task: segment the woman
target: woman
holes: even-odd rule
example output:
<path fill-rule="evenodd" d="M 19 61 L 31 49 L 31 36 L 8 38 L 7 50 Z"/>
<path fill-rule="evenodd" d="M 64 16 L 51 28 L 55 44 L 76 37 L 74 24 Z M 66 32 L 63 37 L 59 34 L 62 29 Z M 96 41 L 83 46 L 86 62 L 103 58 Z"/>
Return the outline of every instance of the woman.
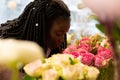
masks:
<path fill-rule="evenodd" d="M 52 55 L 52 54 L 59 53 L 62 49 L 66 47 L 66 33 L 69 29 L 70 25 L 70 12 L 68 8 L 64 3 L 63 1 L 59 0 L 34 0 L 34 1 L 28 4 L 25 9 L 23 13 L 17 18 L 13 20 L 7 22 L 3 24 L 1 24 L 0 31 L 0 37 L 3 38 L 13 38 L 23 40 L 28 40 L 36 42 L 44 49 L 46 57 L 48 57 Z"/>

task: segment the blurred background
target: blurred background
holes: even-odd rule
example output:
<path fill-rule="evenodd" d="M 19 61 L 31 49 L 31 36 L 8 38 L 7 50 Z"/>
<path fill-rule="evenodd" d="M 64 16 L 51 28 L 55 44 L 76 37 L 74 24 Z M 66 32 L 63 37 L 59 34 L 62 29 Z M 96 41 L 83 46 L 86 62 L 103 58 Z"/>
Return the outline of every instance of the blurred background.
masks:
<path fill-rule="evenodd" d="M 83 0 L 63 0 L 67 5 L 69 8 L 71 12 L 71 27 L 68 33 L 71 34 L 71 33 L 75 33 L 76 37 L 76 39 L 80 37 L 81 36 L 88 35 L 86 36 L 92 35 L 98 33 L 100 33 L 98 29 L 96 28 L 95 24 L 98 23 L 96 20 L 90 17 L 93 13 L 92 14 L 91 10 L 84 6 L 83 2 L 81 1 Z M 15 18 L 19 16 L 22 12 L 27 4 L 31 1 L 34 1 L 32 0 L 1 0 L 0 3 L 1 7 L 0 8 L 0 24 L 6 22 L 8 20 L 14 19 Z"/>

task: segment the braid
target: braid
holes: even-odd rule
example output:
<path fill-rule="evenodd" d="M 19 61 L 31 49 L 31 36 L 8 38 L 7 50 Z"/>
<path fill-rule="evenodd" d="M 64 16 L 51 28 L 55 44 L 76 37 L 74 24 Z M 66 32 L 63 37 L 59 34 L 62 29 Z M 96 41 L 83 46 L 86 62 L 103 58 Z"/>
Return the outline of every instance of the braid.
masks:
<path fill-rule="evenodd" d="M 8 23 L 2 24 L 1 23 L 0 32 L 1 38 L 15 38 L 25 40 L 29 40 L 37 42 L 37 43 L 43 47 L 45 46 L 42 44 L 45 44 L 45 37 L 44 39 L 45 34 L 43 33 L 45 33 L 45 29 L 44 28 L 46 27 L 39 27 L 41 26 L 45 26 L 45 13 L 46 12 L 42 11 L 45 7 L 46 5 L 46 1 L 41 1 L 40 3 L 40 0 L 35 0 L 35 1 L 30 3 L 25 9 L 23 13 L 23 14 L 20 15 L 18 19 L 13 20 L 9 21 L 6 22 Z M 40 39 L 38 38 L 43 37 Z"/>
<path fill-rule="evenodd" d="M 47 25 L 56 19 L 58 18 L 56 17 L 62 16 L 66 18 L 68 17 L 69 19 L 70 15 L 70 12 L 66 5 L 62 2 L 64 1 L 58 0 L 34 0 L 34 1 L 29 3 L 26 7 L 21 15 L 17 18 L 13 20 L 10 20 L 3 24 L 1 24 L 0 31 L 0 37 L 3 38 L 12 38 L 24 40 L 28 40 L 36 42 L 41 46 L 42 46 L 46 53 L 47 48 L 46 39 L 47 33 L 46 33 L 50 28 L 51 27 Z M 60 46 L 59 51 L 64 48 L 66 47 L 66 36 L 65 34 L 65 39 L 64 43 Z"/>
<path fill-rule="evenodd" d="M 28 5 L 27 5 L 23 13 L 24 14 L 22 14 L 17 18 L 13 20 L 10 20 L 3 24 L 1 24 L 0 31 L 1 38 L 15 38 L 20 39 L 20 35 L 21 36 L 23 32 L 23 27 L 25 23 L 26 25 L 26 17 L 29 12 L 29 7 L 30 9 L 33 3 L 32 2 Z"/>

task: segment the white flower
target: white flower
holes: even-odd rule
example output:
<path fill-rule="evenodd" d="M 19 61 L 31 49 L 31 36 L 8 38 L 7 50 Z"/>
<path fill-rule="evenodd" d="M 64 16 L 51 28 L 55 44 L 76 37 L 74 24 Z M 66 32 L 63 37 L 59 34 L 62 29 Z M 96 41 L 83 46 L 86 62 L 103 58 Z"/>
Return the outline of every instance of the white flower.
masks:
<path fill-rule="evenodd" d="M 96 80 L 97 76 L 98 78 L 99 70 L 97 68 L 93 67 L 88 67 L 88 70 L 87 75 L 86 75 L 88 80 Z"/>
<path fill-rule="evenodd" d="M 46 59 L 45 62 L 46 63 L 43 63 L 39 60 L 29 64 L 24 67 L 26 73 L 29 75 L 34 76 L 32 75 L 37 76 L 35 75 L 40 76 L 42 76 L 42 80 L 59 80 L 60 76 L 61 77 L 66 80 L 81 80 L 85 79 L 90 80 L 95 80 L 97 77 L 99 73 L 99 70 L 93 67 L 88 66 L 81 63 L 79 59 L 74 58 L 72 55 L 66 54 L 56 54 L 51 57 Z M 29 71 L 26 71 L 27 70 Z"/>
<path fill-rule="evenodd" d="M 0 42 L 0 64 L 12 65 L 12 67 L 14 63 L 14 67 L 15 66 L 20 63 L 25 64 L 26 64 L 37 59 L 41 59 L 42 60 L 44 59 L 43 54 L 44 54 L 42 48 L 36 43 L 30 41 L 26 41 L 11 39 L 1 39 Z"/>
<path fill-rule="evenodd" d="M 74 61 L 74 56 L 67 54 L 57 54 L 55 55 L 54 55 L 51 57 L 47 59 L 46 60 L 47 63 L 50 63 L 54 65 L 64 66 L 67 65 L 71 65 L 70 62 L 69 58 L 73 59 Z"/>
<path fill-rule="evenodd" d="M 45 70 L 42 75 L 42 80 L 58 80 L 59 78 L 57 71 L 53 69 L 47 69 L 49 70 Z"/>
<path fill-rule="evenodd" d="M 25 72 L 29 75 L 35 77 L 36 77 L 41 75 L 43 70 L 44 70 L 44 68 L 42 64 L 42 61 L 40 60 L 36 60 L 28 64 L 24 67 Z"/>

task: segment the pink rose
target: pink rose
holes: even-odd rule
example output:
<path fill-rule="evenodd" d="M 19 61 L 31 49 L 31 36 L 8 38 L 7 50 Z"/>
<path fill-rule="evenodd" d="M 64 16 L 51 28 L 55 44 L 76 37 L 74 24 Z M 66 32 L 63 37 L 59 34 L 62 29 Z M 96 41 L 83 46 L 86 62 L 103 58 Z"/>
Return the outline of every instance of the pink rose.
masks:
<path fill-rule="evenodd" d="M 81 56 L 87 53 L 88 53 L 88 51 L 80 48 L 79 47 L 78 51 Z"/>
<path fill-rule="evenodd" d="M 73 52 L 71 53 L 74 57 L 75 58 L 79 57 L 79 53 L 77 52 Z"/>
<path fill-rule="evenodd" d="M 69 46 L 62 52 L 64 53 L 71 54 L 71 52 L 75 51 L 77 49 L 75 44 L 73 44 Z"/>
<path fill-rule="evenodd" d="M 109 59 L 105 59 L 104 57 L 100 56 L 95 56 L 95 61 L 94 65 L 99 68 L 108 66 L 109 64 Z"/>
<path fill-rule="evenodd" d="M 104 57 L 100 56 L 95 56 L 95 61 L 94 65 L 97 67 L 102 67 L 102 62 L 105 60 Z"/>
<path fill-rule="evenodd" d="M 79 50 L 80 48 L 85 50 L 90 51 L 90 46 L 87 44 L 82 44 L 79 46 L 78 47 Z"/>
<path fill-rule="evenodd" d="M 65 54 L 70 54 L 71 52 L 69 48 L 67 48 L 62 52 Z"/>
<path fill-rule="evenodd" d="M 91 44 L 91 42 L 89 38 L 88 37 L 84 37 L 86 38 L 82 38 L 80 41 L 80 44 Z"/>
<path fill-rule="evenodd" d="M 79 53 L 82 55 L 80 55 L 82 58 L 82 63 L 88 65 L 92 65 L 94 60 L 94 55 L 91 53 L 87 52 L 85 53 Z"/>
<path fill-rule="evenodd" d="M 101 56 L 105 58 L 105 59 L 109 59 L 112 58 L 112 54 L 111 50 L 103 48 L 104 47 L 100 47 L 98 50 L 97 56 Z"/>

